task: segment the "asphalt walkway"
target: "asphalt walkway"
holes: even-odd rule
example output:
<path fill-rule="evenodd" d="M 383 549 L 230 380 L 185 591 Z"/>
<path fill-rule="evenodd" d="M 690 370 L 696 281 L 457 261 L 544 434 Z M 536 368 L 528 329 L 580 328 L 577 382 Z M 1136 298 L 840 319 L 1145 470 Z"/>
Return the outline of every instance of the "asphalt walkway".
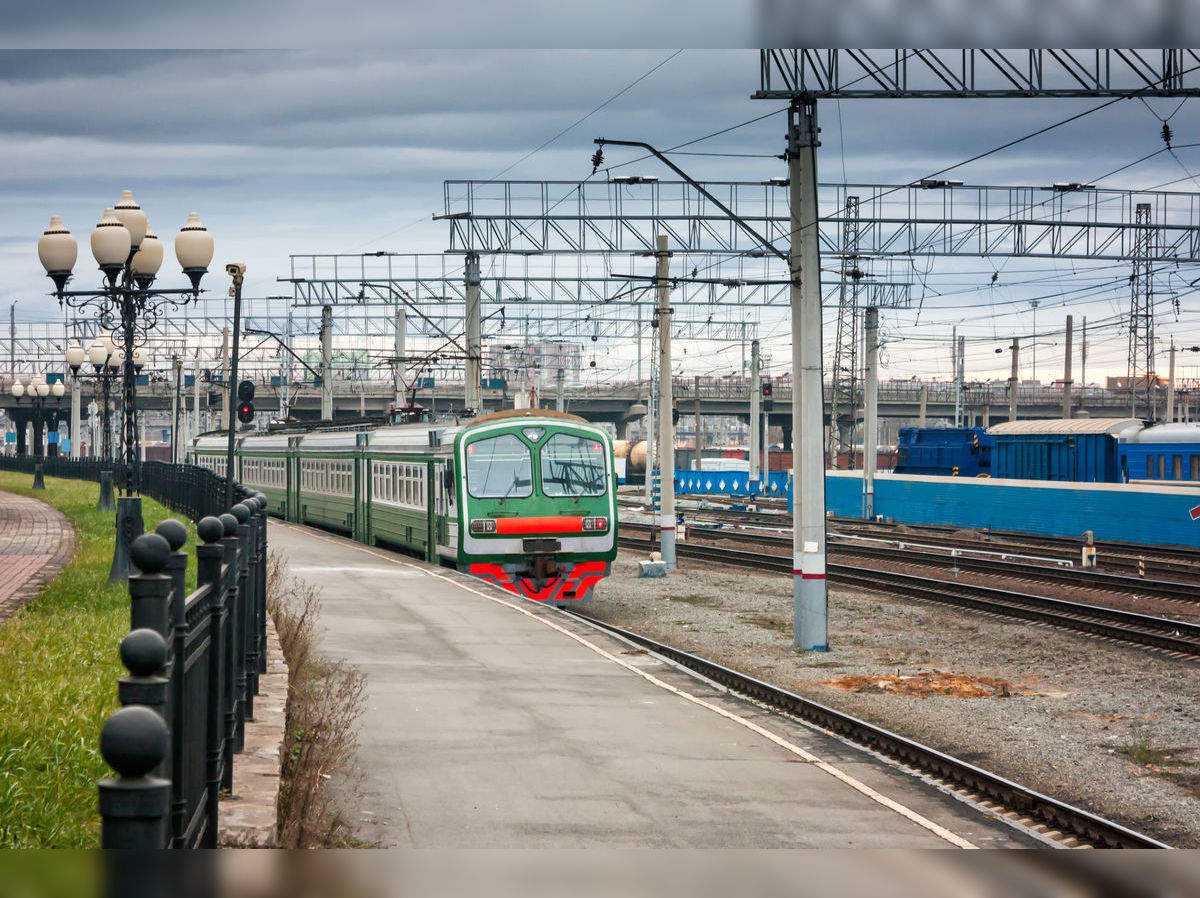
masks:
<path fill-rule="evenodd" d="M 997 847 L 1036 843 L 981 811 L 837 739 L 728 694 L 646 653 L 543 606 L 527 602 L 463 575 L 320 532 L 272 521 L 270 549 L 286 556 L 291 573 L 322 588 L 321 650 L 356 664 L 366 676 L 368 707 L 361 722 L 358 783 L 340 785 L 365 838 L 384 845 L 434 847 Z"/>

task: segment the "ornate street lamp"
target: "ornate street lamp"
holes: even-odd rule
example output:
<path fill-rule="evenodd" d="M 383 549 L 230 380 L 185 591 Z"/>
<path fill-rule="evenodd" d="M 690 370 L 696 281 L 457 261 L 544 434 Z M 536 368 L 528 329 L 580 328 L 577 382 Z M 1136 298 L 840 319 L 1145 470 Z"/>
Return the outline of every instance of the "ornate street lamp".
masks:
<path fill-rule="evenodd" d="M 23 384 L 15 379 L 10 390 L 19 407 L 23 399 L 28 401 L 31 409 L 34 441 L 33 452 L 34 458 L 41 459 L 46 455 L 43 445 L 43 434 L 47 423 L 46 406 L 52 396 L 57 405 L 66 390 L 61 383 L 48 384 L 42 376 L 33 375 Z M 41 462 L 36 464 L 33 489 L 44 489 L 44 485 Z"/>
<path fill-rule="evenodd" d="M 57 215 L 39 240 L 39 255 L 60 303 L 76 309 L 93 308 L 105 328 L 119 322 L 119 338 L 115 343 L 122 354 L 121 460 L 124 474 L 117 518 L 118 538 L 110 580 L 120 581 L 132 571 L 128 561 L 128 546 L 142 531 L 140 499 L 137 495 L 140 484 L 140 460 L 136 400 L 137 350 L 144 346 L 160 315 L 199 297 L 201 280 L 211 262 L 214 249 L 213 240 L 196 213 L 190 213 L 175 242 L 177 260 L 191 282 L 190 289 L 151 289 L 163 259 L 163 245 L 149 228 L 147 217 L 128 189 L 113 208 L 106 209 L 90 237 L 91 252 L 103 276 L 100 290 L 65 290 L 77 259 L 76 241 Z"/>
<path fill-rule="evenodd" d="M 121 365 L 119 350 L 115 349 L 108 335 L 102 335 L 93 341 L 86 351 L 79 345 L 70 346 L 66 353 L 66 361 L 76 379 L 93 379 L 99 388 L 101 416 L 101 450 L 99 454 L 101 459 L 99 511 L 111 511 L 116 507 L 113 495 L 111 429 L 111 387 Z M 92 374 L 81 373 L 85 360 L 92 366 Z"/>

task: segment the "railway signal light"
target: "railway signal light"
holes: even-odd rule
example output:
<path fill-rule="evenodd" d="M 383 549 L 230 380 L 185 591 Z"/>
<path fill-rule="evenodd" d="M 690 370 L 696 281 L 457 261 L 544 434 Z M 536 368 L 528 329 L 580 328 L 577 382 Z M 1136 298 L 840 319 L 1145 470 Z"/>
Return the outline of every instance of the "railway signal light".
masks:
<path fill-rule="evenodd" d="M 771 381 L 765 380 L 760 384 L 761 395 L 764 411 L 771 411 L 773 407 L 773 387 Z"/>
<path fill-rule="evenodd" d="M 244 424 L 248 424 L 253 421 L 255 414 L 253 403 L 248 401 L 244 401 L 239 404 L 237 411 L 238 421 Z"/>
<path fill-rule="evenodd" d="M 237 390 L 237 397 L 241 403 L 249 403 L 253 400 L 255 392 L 255 387 L 253 381 L 249 380 L 243 380 L 239 382 Z"/>

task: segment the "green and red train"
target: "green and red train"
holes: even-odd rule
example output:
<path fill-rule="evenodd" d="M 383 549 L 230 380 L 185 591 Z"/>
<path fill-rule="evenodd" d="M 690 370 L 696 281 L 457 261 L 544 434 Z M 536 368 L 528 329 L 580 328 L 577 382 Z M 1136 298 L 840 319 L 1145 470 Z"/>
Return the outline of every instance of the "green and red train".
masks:
<path fill-rule="evenodd" d="M 353 430 L 316 430 L 241 436 L 235 442 L 235 478 L 267 496 L 269 512 L 286 520 L 336 530 L 368 544 L 396 547 L 488 580 L 511 592 L 536 600 L 564 602 L 583 600 L 609 571 L 617 550 L 616 482 L 611 439 L 604 430 L 572 415 L 546 411 L 513 410 L 480 417 L 462 425 L 408 424 Z M 224 475 L 227 435 L 221 433 L 200 436 L 190 448 L 189 460 Z"/>

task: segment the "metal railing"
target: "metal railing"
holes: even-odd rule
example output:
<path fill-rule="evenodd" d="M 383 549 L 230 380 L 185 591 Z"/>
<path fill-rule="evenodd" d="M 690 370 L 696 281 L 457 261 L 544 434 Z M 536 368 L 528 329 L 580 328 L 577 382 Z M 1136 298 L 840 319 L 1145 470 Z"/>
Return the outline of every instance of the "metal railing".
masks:
<path fill-rule="evenodd" d="M 107 719 L 100 734 L 100 753 L 117 775 L 99 782 L 102 848 L 217 847 L 220 795 L 232 789 L 234 755 L 243 749 L 245 722 L 253 717 L 259 675 L 266 672 L 266 582 L 267 544 L 265 498 L 235 484 L 236 505 L 224 510 L 225 479 L 195 465 L 143 462 L 142 493 L 195 520 L 200 544 L 195 547 L 197 588 L 187 594 L 187 529 L 173 518 L 133 540 L 129 556 L 139 572 L 129 578 L 131 629 L 120 644 L 120 657 L 129 674 L 118 681 L 120 708 Z M 48 476 L 99 480 L 101 460 L 0 458 L 0 470 L 32 471 L 39 462 Z"/>

